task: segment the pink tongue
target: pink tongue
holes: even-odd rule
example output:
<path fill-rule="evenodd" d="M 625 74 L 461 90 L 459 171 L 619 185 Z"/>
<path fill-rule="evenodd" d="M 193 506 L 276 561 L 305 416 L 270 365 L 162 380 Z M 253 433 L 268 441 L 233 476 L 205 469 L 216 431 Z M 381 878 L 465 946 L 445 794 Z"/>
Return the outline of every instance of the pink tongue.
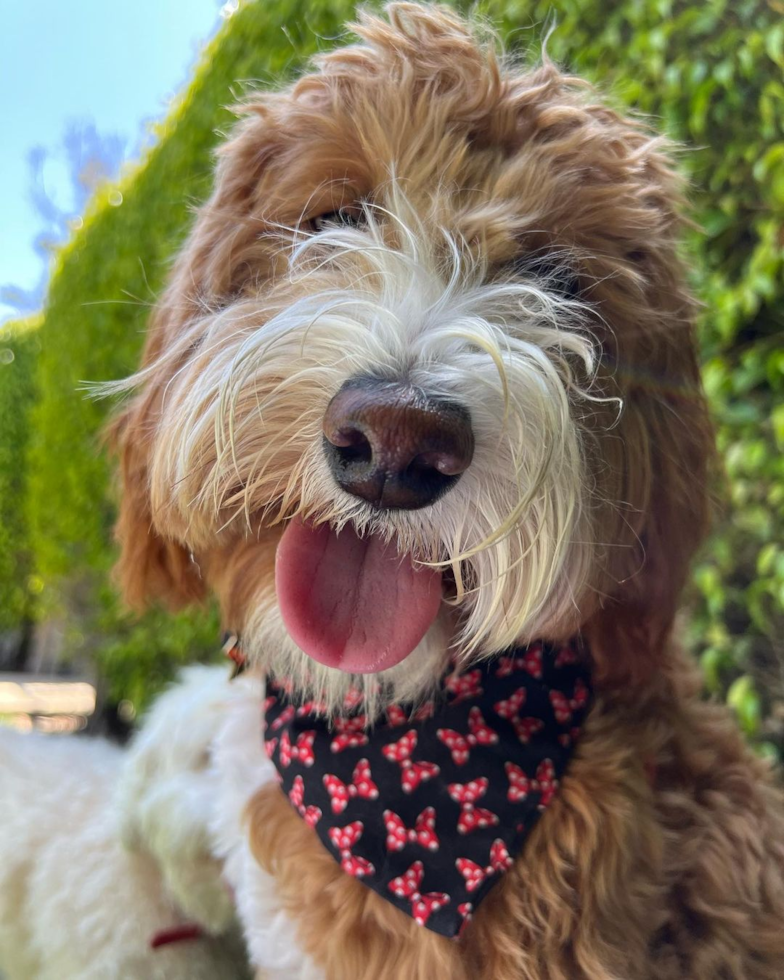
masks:
<path fill-rule="evenodd" d="M 290 636 L 303 651 L 320 663 L 349 672 L 368 673 L 387 669 L 400 662 L 413 651 L 437 615 L 441 600 L 441 574 L 437 570 L 414 566 L 409 556 L 400 556 L 393 545 L 386 545 L 376 536 L 359 537 L 349 525 L 337 534 L 326 524 L 314 527 L 293 519 L 288 525 L 278 546 L 276 558 L 276 588 L 281 613 Z"/>

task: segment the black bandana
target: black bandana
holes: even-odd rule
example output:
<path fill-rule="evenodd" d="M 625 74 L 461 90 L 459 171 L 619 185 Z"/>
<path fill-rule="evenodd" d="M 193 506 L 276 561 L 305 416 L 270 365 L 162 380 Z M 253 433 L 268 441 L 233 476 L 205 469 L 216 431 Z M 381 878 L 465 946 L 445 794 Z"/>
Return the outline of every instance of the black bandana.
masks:
<path fill-rule="evenodd" d="M 266 700 L 265 746 L 278 771 L 283 791 L 342 868 L 427 928 L 454 937 L 523 847 L 526 837 L 556 793 L 584 721 L 590 701 L 589 674 L 577 645 L 559 646 L 538 643 L 483 663 L 461 674 L 451 670 L 443 679 L 443 697 L 412 712 L 401 706 L 389 707 L 385 720 L 368 729 L 356 697 L 350 695 L 344 716 L 329 724 L 318 712 L 318 704 L 293 704 L 282 685 L 270 681 Z"/>

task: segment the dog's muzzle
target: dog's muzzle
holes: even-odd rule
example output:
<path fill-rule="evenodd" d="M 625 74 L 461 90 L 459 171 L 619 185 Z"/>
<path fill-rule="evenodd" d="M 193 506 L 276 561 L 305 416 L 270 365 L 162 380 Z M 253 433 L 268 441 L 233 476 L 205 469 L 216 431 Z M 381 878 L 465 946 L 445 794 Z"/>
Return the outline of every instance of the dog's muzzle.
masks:
<path fill-rule="evenodd" d="M 323 422 L 324 450 L 334 478 L 341 488 L 380 509 L 417 509 L 430 505 L 454 485 L 473 460 L 474 440 L 470 415 L 464 407 L 448 400 L 428 397 L 421 389 L 409 385 L 370 378 L 356 378 L 346 381 L 329 403 Z"/>

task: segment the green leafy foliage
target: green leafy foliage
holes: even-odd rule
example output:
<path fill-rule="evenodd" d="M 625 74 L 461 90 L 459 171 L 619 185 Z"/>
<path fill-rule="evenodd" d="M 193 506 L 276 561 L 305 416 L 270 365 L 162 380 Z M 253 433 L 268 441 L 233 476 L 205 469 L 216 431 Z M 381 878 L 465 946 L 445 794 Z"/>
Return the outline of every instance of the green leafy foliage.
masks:
<path fill-rule="evenodd" d="M 784 8 L 777 0 L 622 0 L 608 3 L 591 0 L 522 3 L 489 0 L 480 7 L 515 47 L 535 46 L 547 23 L 555 27 L 546 44 L 549 56 L 593 80 L 620 104 L 645 115 L 683 148 L 680 165 L 689 178 L 696 226 L 685 243 L 695 291 L 704 304 L 700 324 L 706 389 L 712 405 L 725 475 L 717 489 L 716 527 L 695 568 L 689 604 L 688 641 L 704 667 L 707 690 L 728 700 L 748 735 L 769 754 L 784 752 L 784 347 Z"/>
<path fill-rule="evenodd" d="M 784 745 L 780 726 L 784 624 L 784 357 L 781 315 L 784 287 L 784 20 L 779 0 L 483 0 L 469 9 L 495 23 L 509 51 L 537 57 L 545 34 L 549 56 L 596 81 L 620 105 L 651 116 L 655 124 L 687 148 L 681 162 L 691 181 L 697 229 L 686 244 L 696 291 L 705 304 L 701 320 L 706 386 L 717 417 L 719 448 L 726 462 L 726 481 L 717 491 L 725 500 L 715 533 L 696 567 L 690 605 L 690 643 L 703 662 L 708 690 L 729 699 L 749 735 L 767 747 Z M 50 605 L 65 604 L 78 613 L 80 642 L 95 648 L 116 689 L 140 698 L 186 656 L 205 656 L 215 643 L 215 615 L 169 619 L 160 614 L 134 624 L 118 608 L 107 583 L 114 502 L 108 464 L 99 443 L 107 406 L 79 396 L 81 381 L 113 379 L 131 373 L 137 362 L 148 310 L 162 286 L 168 263 L 187 229 L 191 209 L 209 189 L 213 148 L 232 120 L 227 107 L 251 84 L 269 85 L 291 76 L 314 51 L 334 44 L 353 8 L 349 0 L 260 0 L 242 6 L 207 49 L 191 85 L 156 133 L 157 144 L 117 186 L 105 187 L 92 202 L 82 227 L 59 255 L 42 326 L 38 381 L 41 396 L 33 412 L 29 483 L 29 509 L 33 549 Z"/>
<path fill-rule="evenodd" d="M 45 587 L 43 598 L 47 610 L 57 611 L 70 624 L 66 634 L 67 654 L 95 656 L 114 698 L 130 696 L 141 705 L 187 660 L 214 657 L 218 636 L 217 618 L 212 608 L 170 618 L 158 610 L 137 621 L 123 611 L 109 583 L 113 560 L 112 531 L 116 502 L 110 462 L 102 448 L 101 435 L 110 405 L 84 396 L 84 383 L 124 377 L 137 367 L 149 310 L 161 290 L 169 262 L 187 231 L 193 207 L 207 195 L 212 181 L 213 150 L 235 119 L 230 110 L 250 84 L 270 83 L 293 72 L 351 12 L 351 4 L 276 0 L 244 6 L 204 52 L 193 81 L 164 122 L 155 128 L 155 145 L 143 160 L 116 185 L 105 185 L 92 200 L 79 230 L 57 256 L 40 333 L 42 349 L 38 377 L 41 396 L 33 411 L 29 469 L 30 532 L 37 568 Z"/>
<path fill-rule="evenodd" d="M 700 321 L 705 383 L 716 421 L 718 446 L 726 471 L 725 483 L 717 489 L 724 500 L 714 533 L 694 573 L 689 636 L 694 649 L 702 658 L 709 690 L 727 696 L 747 733 L 769 750 L 768 738 L 782 747 L 782 704 L 784 655 L 784 243 L 784 10 L 774 2 L 756 0 L 710 0 L 704 4 L 653 0 L 606 5 L 581 3 L 565 4 L 552 51 L 611 88 L 624 103 L 660 119 L 667 134 L 687 147 L 681 162 L 690 179 L 697 227 L 687 244 L 696 292 L 705 304 Z"/>
<path fill-rule="evenodd" d="M 33 618 L 36 594 L 39 590 L 39 581 L 33 574 L 25 507 L 27 487 L 25 457 L 29 436 L 29 414 L 34 398 L 35 384 L 34 375 L 39 345 L 36 321 L 23 321 L 0 326 L 0 631 L 13 629 Z"/>

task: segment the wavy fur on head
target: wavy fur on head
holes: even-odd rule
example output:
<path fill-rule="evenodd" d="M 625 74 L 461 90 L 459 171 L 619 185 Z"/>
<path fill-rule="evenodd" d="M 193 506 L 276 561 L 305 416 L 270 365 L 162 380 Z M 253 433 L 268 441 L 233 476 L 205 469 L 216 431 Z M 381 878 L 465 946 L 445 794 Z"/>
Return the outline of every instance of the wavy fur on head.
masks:
<path fill-rule="evenodd" d="M 671 635 L 679 594 L 707 522 L 706 478 L 713 446 L 698 370 L 690 300 L 678 254 L 680 187 L 665 143 L 642 123 L 616 114 L 582 81 L 564 74 L 547 59 L 527 70 L 498 55 L 494 45 L 446 8 L 393 2 L 382 16 L 360 15 L 357 43 L 317 58 L 314 70 L 283 91 L 252 96 L 240 110 L 242 121 L 220 152 L 214 194 L 202 208 L 154 317 L 141 371 L 115 389 L 135 392 L 113 426 L 123 471 L 120 574 L 131 602 L 163 597 L 176 606 L 214 590 L 230 625 L 259 664 L 336 707 L 350 684 L 362 684 L 373 710 L 391 698 L 425 696 L 452 649 L 463 659 L 494 655 L 513 642 L 585 634 L 603 699 L 555 811 L 542 820 L 520 863 L 458 948 L 416 929 L 339 872 L 272 792 L 259 797 L 251 815 L 255 853 L 276 874 L 308 945 L 329 976 L 582 977 L 773 977 L 771 921 L 784 910 L 778 850 L 762 892 L 752 889 L 742 866 L 782 839 L 760 768 L 683 687 Z M 287 636 L 274 594 L 274 552 L 286 521 L 296 515 L 389 538 L 417 559 L 450 570 L 441 613 L 414 653 L 390 672 L 354 677 L 313 665 Z M 474 462 L 454 489 L 425 510 L 379 512 L 336 487 L 321 452 L 321 424 L 327 404 L 346 380 L 364 375 L 416 385 L 430 395 L 456 399 L 469 410 L 476 442 Z M 755 950 L 715 914 L 692 891 L 699 880 L 727 915 L 743 879 L 740 917 L 754 924 Z M 310 874 L 313 900 L 294 908 L 292 884 Z M 645 764 L 666 773 L 653 791 L 643 778 Z"/>

